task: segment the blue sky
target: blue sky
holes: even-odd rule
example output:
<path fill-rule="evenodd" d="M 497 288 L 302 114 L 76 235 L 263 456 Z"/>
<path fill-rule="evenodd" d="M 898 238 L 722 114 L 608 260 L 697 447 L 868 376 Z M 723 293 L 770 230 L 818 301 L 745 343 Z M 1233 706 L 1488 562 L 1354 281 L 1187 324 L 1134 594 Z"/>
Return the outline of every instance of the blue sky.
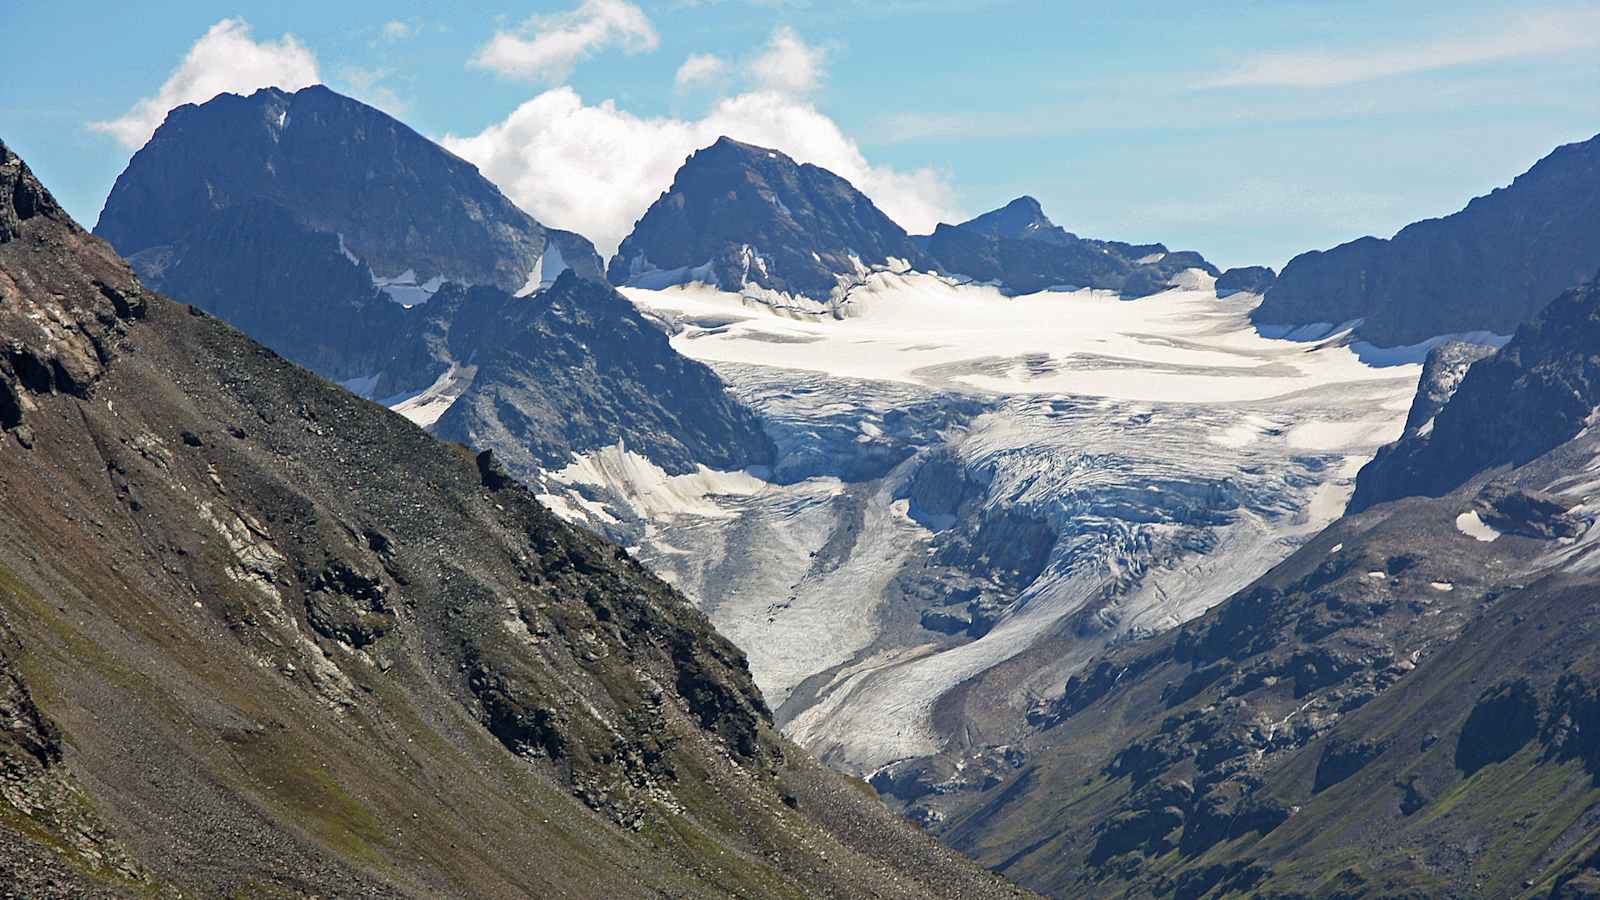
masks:
<path fill-rule="evenodd" d="M 25 157 L 75 215 L 90 225 L 139 136 L 138 106 L 239 79 L 314 78 L 380 106 L 475 162 L 538 219 L 589 233 L 606 250 L 662 188 L 686 151 L 723 129 L 841 171 L 914 230 L 1033 193 L 1058 223 L 1080 234 L 1198 249 L 1220 265 L 1268 264 L 1365 234 L 1387 235 L 1413 219 L 1448 213 L 1522 171 L 1557 145 L 1600 133 L 1600 6 L 1592 4 L 1342 2 L 1132 3 L 737 0 L 566 0 L 554 3 L 478 3 L 330 2 L 106 4 L 92 13 L 79 4 L 14 0 L 0 8 L 9 75 L 0 99 L 0 137 Z"/>

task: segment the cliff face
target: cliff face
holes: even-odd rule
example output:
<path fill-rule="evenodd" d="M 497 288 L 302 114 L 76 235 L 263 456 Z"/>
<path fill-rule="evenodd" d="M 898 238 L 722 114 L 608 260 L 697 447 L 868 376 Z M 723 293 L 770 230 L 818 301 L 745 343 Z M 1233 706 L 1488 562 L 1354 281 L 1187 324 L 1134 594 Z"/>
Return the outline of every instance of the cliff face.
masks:
<path fill-rule="evenodd" d="M 868 795 L 830 775 L 777 735 L 739 651 L 712 631 L 701 613 L 612 544 L 559 523 L 487 455 L 474 456 L 296 367 L 219 321 L 145 290 L 109 247 L 71 224 L 17 158 L 0 146 L 0 328 L 8 343 L 0 373 L 0 700 L 0 871 L 28 896 L 226 895 L 263 892 L 292 896 L 1000 896 L 1010 889 L 897 822 Z"/>
<path fill-rule="evenodd" d="M 1270 325 L 1337 324 L 1362 319 L 1359 336 L 1381 346 L 1410 345 L 1438 335 L 1484 331 L 1508 335 L 1552 298 L 1591 276 L 1600 260 L 1600 136 L 1585 142 L 1561 146 L 1507 186 L 1471 201 L 1464 209 L 1447 217 L 1412 223 L 1389 240 L 1367 237 L 1328 250 L 1303 253 L 1289 262 L 1255 314 L 1256 322 Z"/>

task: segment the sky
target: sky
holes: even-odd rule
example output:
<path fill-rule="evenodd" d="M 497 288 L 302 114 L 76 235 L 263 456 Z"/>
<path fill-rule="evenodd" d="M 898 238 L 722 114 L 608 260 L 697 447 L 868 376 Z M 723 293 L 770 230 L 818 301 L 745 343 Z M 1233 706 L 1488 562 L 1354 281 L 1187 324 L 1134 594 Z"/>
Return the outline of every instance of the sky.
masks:
<path fill-rule="evenodd" d="M 1447 213 L 1511 179 L 1558 145 L 1600 134 L 1600 3 L 1237 0 L 1231 3 L 986 0 L 582 0 L 434 3 L 376 0 L 129 4 L 0 1 L 0 32 L 7 35 L 7 78 L 0 90 L 0 138 L 24 157 L 74 216 L 92 226 L 116 177 L 171 106 L 270 84 L 292 89 L 318 81 L 379 107 L 471 161 L 541 223 L 582 232 L 609 254 L 691 151 L 723 134 L 778 149 L 846 176 L 908 230 L 921 233 L 1033 194 L 1057 223 L 1081 235 L 1198 250 L 1218 265 L 1282 264 L 1294 255 Z"/>

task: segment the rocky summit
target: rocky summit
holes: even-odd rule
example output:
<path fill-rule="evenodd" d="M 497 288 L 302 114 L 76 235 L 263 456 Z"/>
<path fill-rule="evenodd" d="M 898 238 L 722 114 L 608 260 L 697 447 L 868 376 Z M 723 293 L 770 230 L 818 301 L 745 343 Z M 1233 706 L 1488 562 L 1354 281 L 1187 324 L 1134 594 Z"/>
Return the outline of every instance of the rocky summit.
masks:
<path fill-rule="evenodd" d="M 829 773 L 777 734 L 738 649 L 714 633 L 702 614 L 618 547 L 560 523 L 488 455 L 440 442 L 408 421 L 305 372 L 217 319 L 145 289 L 107 244 L 76 228 L 16 156 L 0 146 L 0 426 L 0 850 L 0 877 L 17 896 L 1002 897 L 1018 892 L 893 818 L 865 787 Z"/>
<path fill-rule="evenodd" d="M 822 167 L 797 163 L 784 153 L 724 138 L 692 155 L 679 170 L 670 188 L 645 212 L 607 267 L 612 284 L 657 288 L 692 281 L 713 284 L 726 291 L 747 293 L 777 307 L 828 308 L 874 269 L 909 268 L 922 262 L 922 253 L 908 235 L 847 181 Z"/>
<path fill-rule="evenodd" d="M 597 276 L 601 262 L 589 242 L 576 234 L 545 228 L 514 205 L 472 166 L 377 109 L 317 85 L 292 93 L 266 87 L 246 97 L 225 92 L 202 104 L 177 106 L 132 160 L 111 191 L 95 230 L 130 260 L 143 278 L 162 290 L 181 284 L 182 265 L 190 242 L 212 240 L 242 217 L 278 213 L 302 228 L 334 237 L 342 251 L 365 265 L 375 280 L 401 297 L 421 295 L 440 281 L 494 285 L 511 292 L 554 279 L 564 267 Z M 248 291 L 252 283 L 242 278 L 236 288 Z M 240 304 L 254 299 L 236 290 Z"/>

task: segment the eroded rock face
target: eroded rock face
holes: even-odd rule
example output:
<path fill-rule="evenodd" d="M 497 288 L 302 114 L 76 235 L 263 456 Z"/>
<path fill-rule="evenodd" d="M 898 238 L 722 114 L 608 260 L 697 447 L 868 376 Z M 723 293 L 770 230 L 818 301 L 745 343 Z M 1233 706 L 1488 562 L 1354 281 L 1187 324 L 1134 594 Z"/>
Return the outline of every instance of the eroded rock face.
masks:
<path fill-rule="evenodd" d="M 1278 325 L 1335 324 L 1363 319 L 1356 333 L 1379 346 L 1407 345 L 1440 335 L 1482 331 L 1508 335 L 1557 295 L 1592 275 L 1600 255 L 1600 143 L 1600 138 L 1560 147 L 1505 187 L 1471 201 L 1463 210 L 1446 217 L 1412 223 L 1389 240 L 1367 237 L 1324 251 L 1311 251 L 1291 259 L 1254 314 L 1257 323 Z"/>
<path fill-rule="evenodd" d="M 470 386 L 439 420 L 434 430 L 444 438 L 495 451 L 497 460 L 516 476 L 532 480 L 542 468 L 563 468 L 578 453 L 621 444 L 674 474 L 693 472 L 700 465 L 726 470 L 770 463 L 773 450 L 760 421 L 729 394 L 709 367 L 676 353 L 663 332 L 639 316 L 634 306 L 605 284 L 566 273 L 549 289 L 529 298 L 514 298 L 492 289 L 445 289 L 435 303 L 447 317 L 451 358 L 473 360 L 477 370 Z"/>
<path fill-rule="evenodd" d="M 1497 348 L 1489 345 L 1450 340 L 1430 350 L 1424 362 L 1417 393 L 1408 414 L 1405 427 L 1408 432 L 1424 429 L 1431 429 L 1434 418 L 1454 394 L 1470 367 L 1479 360 L 1492 356 Z"/>

